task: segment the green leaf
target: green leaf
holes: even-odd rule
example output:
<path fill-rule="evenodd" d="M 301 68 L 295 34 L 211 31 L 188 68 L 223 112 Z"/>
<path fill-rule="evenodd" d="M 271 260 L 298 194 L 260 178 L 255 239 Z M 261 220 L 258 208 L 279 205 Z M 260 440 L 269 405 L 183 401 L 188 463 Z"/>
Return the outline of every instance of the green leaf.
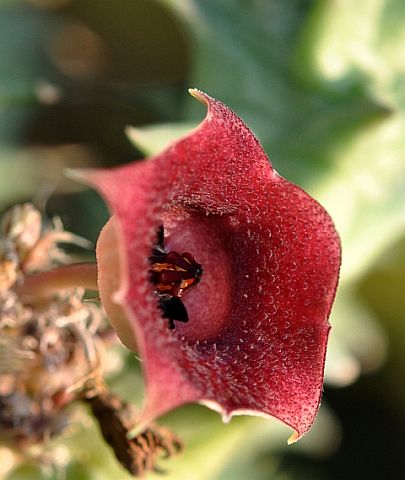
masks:
<path fill-rule="evenodd" d="M 343 249 L 342 280 L 352 280 L 361 275 L 381 253 L 398 240 L 405 230 L 405 143 L 403 134 L 405 127 L 405 114 L 396 113 L 386 120 L 365 129 L 335 153 L 339 158 L 339 163 L 328 180 L 313 186 L 312 192 L 328 210 L 334 219 L 341 236 Z"/>
<path fill-rule="evenodd" d="M 7 2 L 1 7 L 0 24 L 0 105 L 32 104 L 37 102 L 36 87 L 38 81 L 42 80 L 52 71 L 51 67 L 44 54 L 43 48 L 56 24 L 54 17 L 25 7 L 19 2 Z"/>
<path fill-rule="evenodd" d="M 157 154 L 165 148 L 172 142 L 188 134 L 192 129 L 196 127 L 196 123 L 186 122 L 188 123 L 171 123 L 149 126 L 134 128 L 136 127 L 127 127 L 126 134 L 131 143 L 143 153 L 147 156 L 151 156 Z"/>
<path fill-rule="evenodd" d="M 404 197 L 405 193 L 405 144 L 403 140 L 405 105 L 405 40 L 405 10 L 400 0 L 316 1 L 295 0 L 288 2 L 281 0 L 248 2 L 241 0 L 165 0 L 182 17 L 194 39 L 191 45 L 194 64 L 191 83 L 230 105 L 258 135 L 277 170 L 284 176 L 304 187 L 328 208 L 342 236 L 343 250 L 342 280 L 353 280 L 364 272 L 380 253 L 398 238 L 405 229 Z M 186 113 L 187 118 L 201 117 L 201 107 L 190 101 Z"/>
<path fill-rule="evenodd" d="M 328 344 L 327 357 L 325 371 L 325 380 L 327 384 L 339 387 L 346 386 L 356 381 L 361 372 L 372 372 L 379 368 L 386 358 L 387 348 L 387 341 L 386 334 L 380 326 L 375 315 L 353 292 L 352 287 L 343 286 L 338 292 L 330 320 L 332 327 Z"/>

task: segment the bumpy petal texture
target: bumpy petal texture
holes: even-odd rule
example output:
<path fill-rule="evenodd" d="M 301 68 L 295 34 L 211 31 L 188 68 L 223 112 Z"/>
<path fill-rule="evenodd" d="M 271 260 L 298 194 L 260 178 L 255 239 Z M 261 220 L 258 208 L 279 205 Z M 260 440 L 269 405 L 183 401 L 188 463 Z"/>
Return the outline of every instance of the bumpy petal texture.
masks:
<path fill-rule="evenodd" d="M 141 355 L 146 381 L 146 399 L 141 421 L 145 423 L 181 404 L 198 401 L 220 411 L 225 419 L 235 414 L 249 413 L 276 417 L 294 429 L 294 440 L 302 436 L 312 424 L 320 403 L 326 347 L 329 328 L 328 319 L 336 289 L 340 262 L 340 243 L 331 220 L 323 208 L 303 191 L 276 174 L 256 137 L 231 110 L 218 101 L 194 89 L 191 94 L 208 106 L 208 114 L 199 127 L 155 157 L 111 170 L 87 171 L 85 177 L 105 198 L 114 215 L 100 237 L 98 254 L 101 297 L 121 339 Z M 182 297 L 189 319 L 187 323 L 175 322 L 175 329 L 170 329 L 156 298 L 155 286 L 150 279 L 150 257 L 161 223 L 164 227 L 164 243 L 168 251 L 190 252 L 204 270 L 200 282 Z M 120 273 L 115 278 L 114 267 Z"/>

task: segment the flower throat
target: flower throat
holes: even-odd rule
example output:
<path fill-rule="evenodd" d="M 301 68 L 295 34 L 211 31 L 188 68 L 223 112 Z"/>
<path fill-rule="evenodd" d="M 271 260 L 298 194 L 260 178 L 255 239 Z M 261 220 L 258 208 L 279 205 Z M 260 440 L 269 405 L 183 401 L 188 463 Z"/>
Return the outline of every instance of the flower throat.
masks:
<path fill-rule="evenodd" d="M 192 254 L 188 252 L 180 254 L 174 251 L 167 252 L 164 246 L 164 230 L 162 225 L 159 228 L 156 242 L 152 250 L 152 256 L 150 257 L 151 267 L 150 271 L 152 283 L 155 285 L 155 292 L 158 298 L 160 307 L 164 317 L 169 319 L 169 328 L 174 330 L 175 326 L 174 321 L 188 322 L 188 314 L 181 298 L 192 287 L 198 284 L 201 278 L 203 271 L 201 265 L 196 262 Z"/>

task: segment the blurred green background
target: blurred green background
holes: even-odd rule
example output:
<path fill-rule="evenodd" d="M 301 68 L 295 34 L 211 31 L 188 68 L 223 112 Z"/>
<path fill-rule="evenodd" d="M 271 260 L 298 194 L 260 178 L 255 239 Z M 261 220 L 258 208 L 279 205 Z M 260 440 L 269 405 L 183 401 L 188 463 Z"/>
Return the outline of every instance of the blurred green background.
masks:
<path fill-rule="evenodd" d="M 159 150 L 167 140 L 177 137 L 204 117 L 204 109 L 187 95 L 187 87 L 198 87 L 232 107 L 256 133 L 279 173 L 305 188 L 329 210 L 343 239 L 342 279 L 331 321 L 333 326 L 327 362 L 324 402 L 312 431 L 297 445 L 286 447 L 289 430 L 274 422 L 238 417 L 225 427 L 217 415 L 195 405 L 180 409 L 164 419 L 186 442 L 185 454 L 166 463 L 168 478 L 194 480 L 395 479 L 404 477 L 405 391 L 405 108 L 405 2 L 397 0 L 0 0 L 0 210 L 22 200 L 45 204 L 48 215 L 60 215 L 67 229 L 95 241 L 108 213 L 97 195 L 64 178 L 63 168 L 81 166 L 108 166 L 128 162 Z M 65 471 L 67 480 L 129 478 L 117 465 L 85 411 L 77 411 L 72 429 L 46 448 L 56 468 L 14 464 L 12 456 L 0 447 L 0 474 L 9 479 L 58 478 Z M 141 378 L 135 359 L 120 349 L 111 351 L 111 385 L 129 399 L 139 400 Z M 127 125 L 136 126 L 130 141 L 123 132 Z"/>

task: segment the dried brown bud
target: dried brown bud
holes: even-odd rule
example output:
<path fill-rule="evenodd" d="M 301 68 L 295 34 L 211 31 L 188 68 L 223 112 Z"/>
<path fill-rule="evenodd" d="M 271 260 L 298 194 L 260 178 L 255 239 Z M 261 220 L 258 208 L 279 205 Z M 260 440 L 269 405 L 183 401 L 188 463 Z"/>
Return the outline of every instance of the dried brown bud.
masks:
<path fill-rule="evenodd" d="M 169 458 L 182 450 L 182 444 L 179 438 L 168 429 L 164 427 L 152 424 L 144 431 L 133 438 L 129 438 L 130 431 L 137 425 L 137 413 L 134 407 L 128 404 L 112 393 L 104 390 L 99 394 L 87 399 L 98 422 L 104 438 L 111 447 L 120 463 L 134 476 L 141 476 L 151 470 L 162 472 L 156 463 L 162 458 Z"/>

